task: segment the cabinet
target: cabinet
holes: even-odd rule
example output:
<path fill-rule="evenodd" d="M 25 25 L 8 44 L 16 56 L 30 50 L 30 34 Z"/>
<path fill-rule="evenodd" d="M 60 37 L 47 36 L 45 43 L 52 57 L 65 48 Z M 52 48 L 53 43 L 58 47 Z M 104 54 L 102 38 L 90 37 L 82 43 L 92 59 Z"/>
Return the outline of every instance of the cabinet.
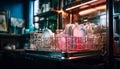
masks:
<path fill-rule="evenodd" d="M 65 27 L 65 29 L 63 28 L 64 31 L 63 32 L 59 34 L 60 33 L 54 34 L 56 35 L 55 39 L 54 37 L 51 37 L 49 41 L 49 39 L 44 39 L 43 37 L 37 40 L 35 39 L 40 37 L 39 36 L 39 35 L 40 34 L 36 35 L 36 33 L 31 35 L 31 46 L 32 44 L 36 46 L 38 51 L 51 51 L 55 53 L 57 52 L 66 52 L 63 54 L 69 54 L 69 55 L 67 58 L 69 57 L 73 57 L 74 56 L 70 56 L 70 54 L 75 54 L 79 52 L 85 55 L 83 52 L 85 52 L 85 53 L 89 51 L 90 54 L 92 50 L 96 52 L 96 54 L 100 54 L 100 55 L 104 53 L 104 47 L 105 47 L 107 42 L 106 41 L 106 26 L 102 26 L 103 23 L 106 24 L 106 18 L 101 17 L 102 16 L 99 12 L 106 12 L 106 1 L 104 0 L 98 1 L 94 0 L 83 3 L 77 4 L 78 2 L 76 1 L 68 5 L 73 5 L 66 8 L 63 11 L 62 19 L 63 23 L 68 24 Z M 48 27 L 49 21 L 49 17 L 54 15 L 51 15 L 54 11 L 52 10 L 51 10 L 44 12 L 42 10 L 41 14 L 37 15 L 36 16 L 40 17 L 38 22 L 46 24 L 43 28 L 44 30 L 44 27 Z M 61 56 L 66 58 L 66 57 L 67 56 L 62 56 L 63 53 L 62 53 L 60 57 L 61 59 Z M 67 15 L 69 18 L 69 13 L 70 15 L 70 19 L 67 19 Z M 65 11 L 68 14 L 64 14 Z M 97 51 L 100 51 L 100 53 L 97 53 Z M 97 18 L 96 16 L 97 16 L 100 18 Z M 66 7 L 66 6 L 67 5 L 63 6 Z M 85 13 L 83 13 L 83 12 L 87 12 Z M 100 17 L 98 16 L 100 15 L 101 15 Z M 93 19 L 89 19 L 91 18 L 93 18 Z M 92 17 L 96 17 L 96 18 L 95 18 Z M 70 21 L 72 22 L 67 22 Z M 100 23 L 98 22 L 101 21 Z M 35 37 L 37 36 L 38 36 L 39 37 Z M 41 40 L 43 41 L 38 41 Z M 54 7 L 53 9 L 55 9 Z M 81 15 L 81 11 L 82 13 Z M 82 19 L 83 17 L 83 21 Z M 70 10 L 67 10 L 68 9 Z M 50 13 L 51 11 L 51 14 Z M 84 18 L 85 17 L 87 18 Z M 71 23 L 73 24 L 70 24 Z M 78 57 L 78 54 L 77 55 Z"/>
<path fill-rule="evenodd" d="M 20 35 L 18 34 L 12 34 L 4 33 L 2 34 L 1 32 L 0 37 L 0 50 L 6 49 L 5 48 L 6 46 L 10 46 L 12 49 L 12 45 L 15 45 L 15 48 L 18 49 L 23 49 L 24 47 L 24 45 L 26 42 L 27 44 L 30 37 L 29 34 Z"/>
<path fill-rule="evenodd" d="M 59 0 L 40 0 L 39 3 L 39 9 L 37 14 L 35 15 L 34 16 L 34 20 L 35 30 L 43 31 L 45 28 L 48 28 L 54 32 L 55 32 L 55 31 L 57 28 L 57 21 L 58 15 L 57 11 L 59 8 Z M 37 28 L 36 26 L 37 23 Z"/>
<path fill-rule="evenodd" d="M 69 0 L 64 0 L 64 11 L 68 14 L 68 18 L 67 15 L 65 19 L 65 15 L 62 16 L 63 18 L 64 16 L 63 21 L 62 23 L 67 24 L 65 26 L 72 24 L 75 25 L 73 26 L 75 27 L 71 26 L 73 29 L 69 32 L 71 32 L 70 35 L 71 35 L 72 32 L 72 36 L 74 37 L 74 36 L 76 37 L 77 35 L 77 37 L 82 34 L 84 33 L 80 32 L 79 33 L 80 29 L 80 28 L 78 29 L 77 26 L 79 27 L 81 26 L 79 25 L 83 25 L 85 34 L 85 36 L 79 37 L 83 38 L 85 37 L 87 41 L 84 41 L 87 43 L 84 43 L 89 45 L 86 45 L 86 48 L 89 47 L 88 49 L 90 48 L 90 44 L 92 43 L 91 48 L 92 49 L 93 47 L 95 51 L 95 48 L 99 48 L 96 50 L 100 50 L 104 52 L 105 50 L 105 48 L 107 44 L 106 45 L 107 41 L 106 43 L 107 39 L 106 38 L 107 30 L 106 32 L 107 27 L 105 27 L 109 24 L 106 23 L 106 15 L 107 17 L 106 10 L 106 0 L 99 0 L 101 1 L 93 0 L 83 0 L 85 1 L 77 0 L 74 1 L 72 0 L 70 1 L 72 2 L 68 2 L 71 0 L 68 1 Z M 95 43 L 94 45 L 94 40 L 96 41 L 97 41 L 99 42 L 95 42 Z M 70 30 L 70 27 L 67 29 L 69 29 L 68 31 Z M 77 33 L 76 34 L 76 30 L 78 30 Z M 96 37 L 98 37 L 97 40 L 96 39 Z M 99 41 L 100 39 L 102 41 Z M 66 30 L 64 31 L 66 32 Z M 69 34 L 68 32 L 67 35 L 68 34 Z M 91 39 L 92 37 L 92 41 Z M 83 40 L 82 38 L 81 40 Z M 89 42 L 90 40 L 91 42 Z M 81 46 L 83 46 L 82 44 Z"/>

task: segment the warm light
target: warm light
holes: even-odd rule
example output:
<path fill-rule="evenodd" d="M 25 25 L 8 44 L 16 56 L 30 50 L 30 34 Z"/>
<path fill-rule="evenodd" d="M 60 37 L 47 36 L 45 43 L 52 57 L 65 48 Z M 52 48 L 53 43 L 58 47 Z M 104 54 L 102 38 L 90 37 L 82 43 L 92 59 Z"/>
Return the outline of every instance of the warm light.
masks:
<path fill-rule="evenodd" d="M 97 7 L 94 9 L 101 10 L 105 10 L 106 9 L 106 5 L 102 5 L 102 6 Z"/>
<path fill-rule="evenodd" d="M 80 9 L 86 8 L 90 6 L 88 5 L 83 5 L 85 6 L 81 6 Z"/>
<path fill-rule="evenodd" d="M 88 20 L 89 19 L 85 19 L 84 22 L 87 22 Z"/>
<path fill-rule="evenodd" d="M 93 1 L 89 1 L 78 5 L 65 9 L 68 10 L 70 10 L 81 6 L 92 3 L 93 2 L 98 1 L 96 0 L 91 0 Z"/>
<path fill-rule="evenodd" d="M 57 14 L 64 13 L 64 11 L 63 10 L 59 10 L 51 9 L 53 11 L 59 13 Z"/>
<path fill-rule="evenodd" d="M 57 13 L 64 13 L 64 11 L 62 10 L 57 10 Z"/>
<path fill-rule="evenodd" d="M 103 6 L 100 6 L 93 8 L 85 10 L 79 12 L 79 15 L 84 15 L 88 14 L 93 13 L 99 10 L 106 10 L 106 5 L 101 5 Z"/>
<path fill-rule="evenodd" d="M 82 15 L 89 14 L 96 11 L 96 9 L 92 8 L 90 9 L 89 9 L 82 11 L 79 12 L 79 15 Z"/>

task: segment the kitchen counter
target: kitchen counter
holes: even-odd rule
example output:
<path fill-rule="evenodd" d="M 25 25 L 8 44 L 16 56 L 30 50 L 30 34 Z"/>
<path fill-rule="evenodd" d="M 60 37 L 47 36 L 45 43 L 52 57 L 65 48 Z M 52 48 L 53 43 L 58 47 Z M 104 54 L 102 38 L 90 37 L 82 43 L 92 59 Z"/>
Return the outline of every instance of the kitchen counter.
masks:
<path fill-rule="evenodd" d="M 72 69 L 81 69 L 79 68 L 85 69 L 89 69 L 87 68 L 91 69 L 95 68 L 100 69 L 98 68 L 103 69 L 104 69 L 104 62 L 102 61 L 103 59 L 102 57 L 98 55 L 90 56 L 79 56 L 79 58 L 71 59 L 59 59 L 55 58 L 47 57 L 43 55 L 40 55 L 32 53 L 28 53 L 23 49 L 19 49 L 15 50 L 4 50 L 4 57 L 3 55 L 4 59 L 4 64 L 9 66 L 14 69 L 18 69 L 21 68 L 19 69 L 27 68 L 32 69 L 39 68 L 52 69 L 50 68 L 55 69 L 65 69 L 65 68 L 69 69 L 67 68 Z M 11 66 L 11 65 L 15 65 L 16 66 Z M 7 69 L 6 65 L 5 68 Z"/>
<path fill-rule="evenodd" d="M 17 55 L 19 54 L 20 55 L 30 56 L 39 57 L 48 58 L 62 60 L 70 60 L 79 59 L 86 58 L 90 57 L 101 56 L 100 52 L 102 51 L 83 51 L 75 52 L 77 51 L 65 52 L 56 52 L 48 51 L 44 51 L 30 50 L 20 49 L 16 49 L 14 50 L 3 50 L 5 54 L 6 53 L 13 54 L 13 53 Z"/>

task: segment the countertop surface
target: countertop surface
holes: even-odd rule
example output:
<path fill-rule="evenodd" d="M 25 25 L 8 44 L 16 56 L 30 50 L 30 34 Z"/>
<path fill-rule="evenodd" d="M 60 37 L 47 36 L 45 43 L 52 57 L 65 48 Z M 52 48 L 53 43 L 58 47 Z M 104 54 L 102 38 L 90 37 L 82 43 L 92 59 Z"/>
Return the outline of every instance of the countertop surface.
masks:
<path fill-rule="evenodd" d="M 1 50 L 4 55 L 4 56 L 3 60 L 4 58 L 7 63 L 9 61 L 11 63 L 18 63 L 18 66 L 20 66 L 22 62 L 23 66 L 27 66 L 26 67 L 34 69 L 36 65 L 36 68 L 40 66 L 43 67 L 44 67 L 44 66 L 48 69 L 51 67 L 53 67 L 53 69 L 63 69 L 65 68 L 74 69 L 78 68 L 77 69 L 83 68 L 81 69 L 87 69 L 94 65 L 98 65 L 102 63 L 104 63 L 103 60 L 104 59 L 100 57 L 102 56 L 96 55 L 95 55 L 87 56 L 89 55 L 79 56 L 79 58 L 69 59 L 62 59 L 54 58 L 43 55 L 36 54 L 32 53 L 28 53 L 23 49 L 18 49 L 14 50 Z M 18 68 L 17 65 L 16 68 Z M 31 66 L 29 65 L 32 64 Z"/>
<path fill-rule="evenodd" d="M 14 56 L 12 57 L 17 56 L 21 56 L 27 59 L 31 58 L 34 59 L 34 58 L 37 59 L 35 58 L 39 59 L 43 58 L 44 59 L 54 60 L 61 61 L 71 61 L 81 59 L 83 60 L 84 58 L 84 60 L 90 58 L 94 59 L 98 60 L 101 56 L 102 55 L 93 54 L 95 55 L 86 54 L 88 55 L 80 55 L 76 57 L 72 57 L 66 58 L 62 57 L 58 58 L 56 57 L 63 56 L 65 55 L 66 57 L 66 52 L 65 54 L 61 53 L 52 53 L 53 54 L 49 53 L 48 53 L 46 57 L 46 52 L 42 52 L 36 54 L 36 53 L 25 52 L 27 51 L 23 49 L 17 49 L 15 50 L 4 50 L 4 53 L 6 53 L 10 56 Z M 55 55 L 55 56 L 50 57 L 52 56 L 50 55 Z M 45 53 L 45 55 L 43 54 Z M 55 54 L 59 54 L 57 55 Z M 67 55 L 69 55 L 68 53 Z M 92 58 L 92 57 L 93 57 L 94 58 Z M 97 59 L 96 58 L 97 56 Z"/>

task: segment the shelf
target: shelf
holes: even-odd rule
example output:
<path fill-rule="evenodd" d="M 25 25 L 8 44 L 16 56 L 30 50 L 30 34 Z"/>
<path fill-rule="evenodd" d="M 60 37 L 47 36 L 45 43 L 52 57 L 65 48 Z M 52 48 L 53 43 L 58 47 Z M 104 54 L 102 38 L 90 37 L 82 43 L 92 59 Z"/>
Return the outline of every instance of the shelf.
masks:
<path fill-rule="evenodd" d="M 67 12 L 74 13 L 72 12 L 77 12 L 91 8 L 93 8 L 97 6 L 100 6 L 106 4 L 106 0 L 95 1 L 91 0 L 87 1 L 89 0 L 84 0 L 86 1 L 75 1 L 67 5 L 66 4 L 64 8 Z"/>
<path fill-rule="evenodd" d="M 55 19 L 43 19 L 45 20 L 40 20 L 33 23 L 39 23 L 48 22 L 46 21 L 51 22 L 57 22 L 57 20 Z"/>
<path fill-rule="evenodd" d="M 39 17 L 47 17 L 52 16 L 58 13 L 54 10 L 51 10 L 40 14 L 35 15 L 36 18 L 36 16 Z"/>
<path fill-rule="evenodd" d="M 67 3 L 64 8 L 65 9 L 76 5 L 81 4 L 81 1 L 74 1 L 70 3 Z"/>
<path fill-rule="evenodd" d="M 114 13 L 113 16 L 119 16 L 120 14 L 120 13 Z"/>
<path fill-rule="evenodd" d="M 69 8 L 74 7 L 74 8 L 70 10 L 73 10 L 82 6 L 86 5 L 90 5 L 92 3 L 97 2 L 94 0 L 77 0 L 79 1 L 75 1 L 68 3 L 69 4 L 65 5 L 65 9 Z M 104 0 L 100 0 L 102 1 Z M 76 6 L 78 7 L 75 7 Z"/>
<path fill-rule="evenodd" d="M 21 36 L 21 34 L 17 34 L 7 33 L 0 33 L 0 37 L 5 37 L 3 36 L 8 37 L 6 36 L 10 37 L 15 36 L 16 37 L 17 36 Z"/>

